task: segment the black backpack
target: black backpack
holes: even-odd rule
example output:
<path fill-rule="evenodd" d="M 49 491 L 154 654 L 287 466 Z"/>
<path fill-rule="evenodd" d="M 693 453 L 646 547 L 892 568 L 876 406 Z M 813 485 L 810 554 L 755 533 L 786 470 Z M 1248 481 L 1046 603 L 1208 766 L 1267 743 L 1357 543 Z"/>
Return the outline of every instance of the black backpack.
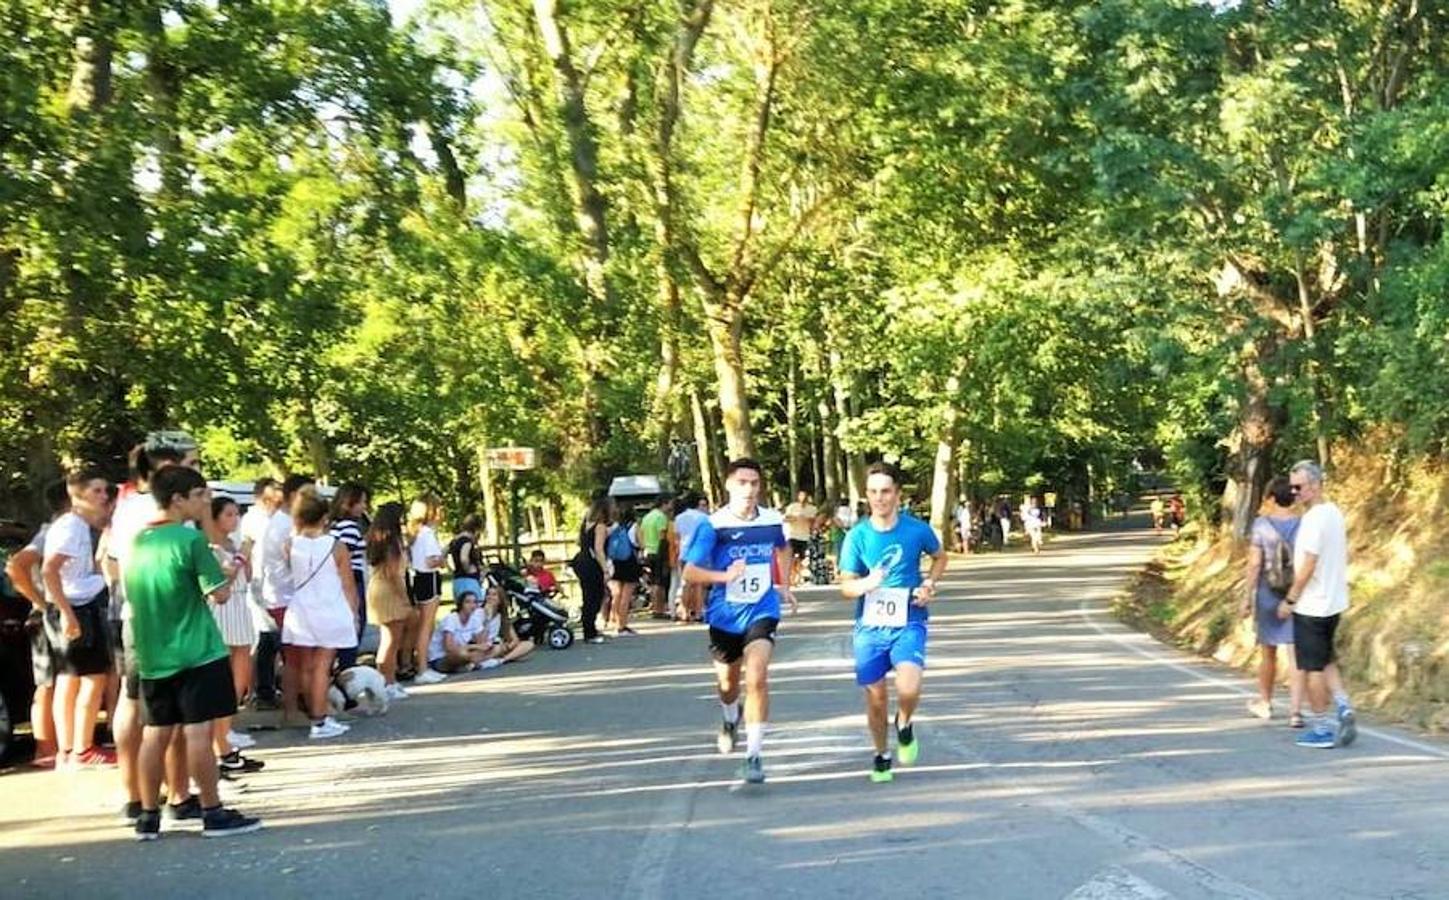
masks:
<path fill-rule="evenodd" d="M 1285 597 L 1294 582 L 1293 548 L 1291 543 L 1271 520 L 1267 520 L 1279 539 L 1266 555 L 1264 566 L 1265 581 L 1272 592 Z"/>

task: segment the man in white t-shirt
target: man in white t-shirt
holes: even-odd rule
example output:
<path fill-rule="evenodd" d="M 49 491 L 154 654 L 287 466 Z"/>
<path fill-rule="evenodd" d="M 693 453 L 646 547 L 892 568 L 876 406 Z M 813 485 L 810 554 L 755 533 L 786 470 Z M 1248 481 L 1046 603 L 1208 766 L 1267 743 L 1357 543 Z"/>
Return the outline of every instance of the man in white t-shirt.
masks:
<path fill-rule="evenodd" d="M 246 594 L 258 635 L 258 640 L 254 663 L 253 694 L 258 708 L 276 708 L 279 699 L 276 683 L 276 661 L 280 648 L 280 630 L 275 620 L 261 604 L 267 530 L 282 505 L 282 486 L 275 478 L 263 477 L 255 482 L 253 488 L 253 504 L 240 521 L 241 552 L 249 561 L 251 581 Z"/>
<path fill-rule="evenodd" d="M 1351 745 L 1356 736 L 1356 719 L 1335 661 L 1334 640 L 1340 617 L 1349 605 L 1347 534 L 1344 516 L 1338 507 L 1323 496 L 1323 471 L 1314 461 L 1296 463 L 1289 474 L 1293 493 L 1307 506 L 1294 541 L 1294 580 L 1280 607 L 1279 617 L 1293 616 L 1296 666 L 1306 674 L 1308 700 L 1313 722 L 1296 742 L 1299 746 L 1322 749 Z M 1335 701 L 1336 715 L 1329 713 L 1329 696 Z"/>

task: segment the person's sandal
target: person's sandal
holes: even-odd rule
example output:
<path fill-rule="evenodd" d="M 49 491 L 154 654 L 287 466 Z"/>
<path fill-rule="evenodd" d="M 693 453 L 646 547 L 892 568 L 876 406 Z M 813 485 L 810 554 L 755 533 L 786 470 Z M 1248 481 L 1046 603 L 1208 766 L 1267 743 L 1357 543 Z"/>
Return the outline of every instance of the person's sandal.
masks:
<path fill-rule="evenodd" d="M 1295 713 L 1290 714 L 1288 723 L 1290 728 L 1297 729 L 1305 728 L 1305 721 L 1301 713 L 1293 712 Z"/>

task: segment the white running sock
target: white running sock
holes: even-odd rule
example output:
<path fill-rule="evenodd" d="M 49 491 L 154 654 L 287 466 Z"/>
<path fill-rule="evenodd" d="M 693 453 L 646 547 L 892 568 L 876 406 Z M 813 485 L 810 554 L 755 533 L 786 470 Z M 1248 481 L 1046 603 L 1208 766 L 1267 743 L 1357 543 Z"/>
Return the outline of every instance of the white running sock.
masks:
<path fill-rule="evenodd" d="M 746 756 L 759 756 L 762 750 L 764 730 L 764 723 L 746 723 Z"/>
<path fill-rule="evenodd" d="M 728 724 L 737 724 L 739 717 L 739 708 L 737 703 L 728 703 L 720 702 L 724 722 Z"/>
<path fill-rule="evenodd" d="M 1351 708 L 1351 703 L 1348 694 L 1344 690 L 1341 690 L 1333 692 L 1333 698 L 1337 706 L 1342 707 L 1347 707 Z"/>

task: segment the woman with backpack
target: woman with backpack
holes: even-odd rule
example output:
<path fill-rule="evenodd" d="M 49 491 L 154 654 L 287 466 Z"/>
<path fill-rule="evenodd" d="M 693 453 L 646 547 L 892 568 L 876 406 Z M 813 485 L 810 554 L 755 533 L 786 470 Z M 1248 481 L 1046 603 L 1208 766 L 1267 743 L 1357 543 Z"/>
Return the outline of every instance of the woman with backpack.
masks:
<path fill-rule="evenodd" d="M 609 586 L 612 597 L 612 615 L 606 616 L 606 620 L 611 620 L 618 636 L 638 634 L 628 624 L 632 603 L 642 575 L 642 566 L 639 556 L 641 542 L 633 510 L 626 510 L 615 525 L 610 528 L 607 539 L 606 550 L 612 569 Z"/>
<path fill-rule="evenodd" d="M 598 631 L 597 618 L 607 595 L 607 573 L 610 566 L 606 549 L 607 538 L 613 519 L 613 505 L 610 497 L 602 496 L 594 500 L 580 528 L 579 535 L 579 548 L 570 564 L 578 579 L 582 598 L 581 619 L 585 644 L 603 644 L 605 639 Z"/>
<path fill-rule="evenodd" d="M 1279 475 L 1268 484 L 1265 514 L 1255 519 L 1250 532 L 1250 546 L 1245 571 L 1245 594 L 1238 611 L 1243 618 L 1254 616 L 1257 643 L 1261 652 L 1258 673 L 1260 697 L 1248 702 L 1250 715 L 1266 720 L 1272 717 L 1272 699 L 1277 671 L 1277 649 L 1283 648 L 1290 676 L 1289 725 L 1295 728 L 1303 728 L 1301 708 L 1305 682 L 1295 663 L 1293 621 L 1278 618 L 1277 610 L 1293 580 L 1293 546 L 1300 520 L 1292 508 L 1295 498 L 1288 479 Z"/>

